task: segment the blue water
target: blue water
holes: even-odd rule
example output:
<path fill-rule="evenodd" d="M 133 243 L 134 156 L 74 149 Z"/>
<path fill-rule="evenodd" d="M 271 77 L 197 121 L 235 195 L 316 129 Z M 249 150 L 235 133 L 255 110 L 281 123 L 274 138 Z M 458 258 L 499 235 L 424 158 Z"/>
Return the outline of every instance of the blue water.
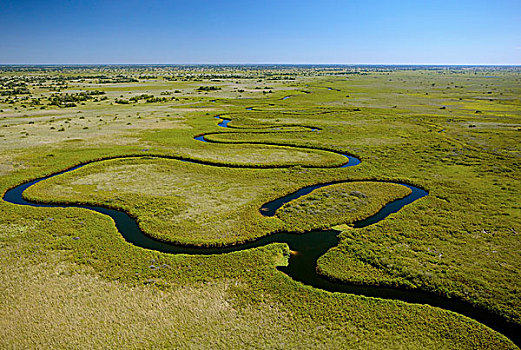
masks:
<path fill-rule="evenodd" d="M 218 116 L 214 117 L 222 120 L 217 124 L 217 125 L 224 128 L 225 128 L 229 127 L 227 126 L 230 121 L 231 123 L 231 120 L 229 119 L 222 118 Z"/>
<path fill-rule="evenodd" d="M 330 150 L 325 150 L 330 152 L 335 153 L 344 157 L 347 158 L 348 162 L 338 167 L 341 168 L 345 168 L 358 165 L 362 162 L 357 158 L 351 155 L 336 151 Z M 231 119 L 223 118 L 220 116 L 214 116 L 221 121 L 217 125 L 224 128 L 229 128 L 228 125 L 231 121 Z M 194 137 L 195 140 L 203 142 L 213 142 L 204 138 L 205 135 L 201 135 Z M 308 149 L 313 149 L 315 148 L 301 146 L 301 147 L 286 145 L 283 146 L 288 147 Z M 245 142 L 243 143 L 256 144 L 266 144 L 261 142 Z M 315 132 L 319 130 L 318 128 L 311 128 L 311 132 Z M 276 128 L 273 130 L 280 130 L 280 128 Z M 224 142 L 219 142 L 222 143 Z"/>

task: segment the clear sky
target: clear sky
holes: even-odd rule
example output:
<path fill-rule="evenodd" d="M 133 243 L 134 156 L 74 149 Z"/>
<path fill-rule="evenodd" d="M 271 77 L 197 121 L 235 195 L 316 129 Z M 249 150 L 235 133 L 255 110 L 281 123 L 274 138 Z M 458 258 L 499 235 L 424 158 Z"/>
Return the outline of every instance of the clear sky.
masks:
<path fill-rule="evenodd" d="M 421 1 L 348 0 L 340 1 L 323 0 L 311 1 L 275 0 L 271 1 L 227 0 L 142 1 L 132 0 L 60 0 L 0 0 L 0 64 L 169 63 L 310 63 L 371 64 L 521 64 L 521 0 L 455 0 Z"/>

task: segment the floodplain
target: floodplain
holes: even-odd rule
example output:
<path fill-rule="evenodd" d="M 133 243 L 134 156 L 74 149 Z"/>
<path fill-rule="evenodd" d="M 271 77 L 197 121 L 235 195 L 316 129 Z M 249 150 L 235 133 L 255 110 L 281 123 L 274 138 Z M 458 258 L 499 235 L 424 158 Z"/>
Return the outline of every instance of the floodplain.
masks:
<path fill-rule="evenodd" d="M 177 348 L 469 348 L 514 349 L 521 344 L 518 332 L 521 328 L 521 239 L 521 69 L 512 67 L 307 66 L 0 66 L 0 186 L 4 200 L 0 202 L 0 275 L 1 347 L 6 348 Z M 316 260 L 316 274 L 337 283 L 423 293 L 462 303 L 487 319 L 456 312 L 439 305 L 353 293 L 329 292 L 295 280 L 283 270 L 299 252 L 282 242 L 220 254 L 170 254 L 129 244 L 109 216 L 71 205 L 98 206 L 127 212 L 145 235 L 164 243 L 204 249 L 230 248 L 284 232 L 295 234 L 332 229 L 338 231 L 338 243 Z M 429 193 L 370 226 L 356 227 L 356 223 L 375 214 L 386 205 L 411 193 L 402 183 L 415 186 Z M 85 166 L 38 182 L 23 192 L 25 201 L 66 206 L 58 208 L 11 204 L 7 199 L 8 191 L 24 183 L 61 172 L 81 164 Z M 320 184 L 327 185 L 284 204 L 271 216 L 262 215 L 261 206 L 303 188 Z"/>

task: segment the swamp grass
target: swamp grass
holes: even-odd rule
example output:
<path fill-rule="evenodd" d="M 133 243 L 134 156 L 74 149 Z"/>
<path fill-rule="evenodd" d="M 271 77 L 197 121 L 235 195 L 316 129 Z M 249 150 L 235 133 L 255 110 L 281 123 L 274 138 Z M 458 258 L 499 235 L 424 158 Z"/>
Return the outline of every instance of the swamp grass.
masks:
<path fill-rule="evenodd" d="M 492 74 L 478 70 L 432 71 L 369 72 L 365 75 L 301 77 L 296 81 L 274 83 L 274 94 L 234 91 L 249 81 L 220 83 L 222 90 L 205 95 L 187 91 L 205 83 L 170 82 L 166 85 L 183 90 L 183 100 L 161 103 L 126 105 L 109 104 L 128 87 L 148 94 L 138 83 L 107 85 L 108 100 L 59 110 L 21 105 L 26 102 L 0 103 L 0 148 L 2 192 L 22 182 L 83 163 L 109 157 L 150 154 L 200 159 L 220 163 L 260 165 L 263 153 L 273 155 L 268 164 L 295 165 L 288 159 L 299 152 L 289 149 L 276 153 L 267 145 L 200 143 L 192 139 L 197 134 L 228 131 L 218 127 L 214 116 L 227 113 L 235 127 L 267 125 L 319 127 L 319 132 L 220 134 L 210 136 L 221 141 L 257 142 L 333 149 L 357 155 L 363 161 L 358 167 L 342 169 L 312 169 L 296 166 L 280 169 L 231 169 L 189 164 L 174 160 L 124 160 L 120 165 L 129 172 L 109 171 L 118 160 L 89 165 L 76 180 L 92 176 L 91 183 L 75 184 L 60 192 L 48 188 L 58 177 L 40 185 L 42 200 L 106 201 L 119 208 L 137 211 L 136 216 L 146 216 L 152 208 L 168 208 L 166 216 L 179 222 L 175 233 L 212 242 L 240 240 L 247 235 L 260 236 L 284 227 L 282 219 L 260 220 L 257 209 L 263 203 L 307 185 L 348 179 L 404 181 L 427 189 L 430 195 L 375 225 L 361 229 L 344 229 L 338 245 L 319 259 L 318 272 L 345 282 L 418 288 L 463 299 L 520 324 L 519 292 L 521 209 L 519 128 L 521 87 L 519 72 L 506 70 Z M 94 347 L 127 346 L 134 340 L 137 347 L 189 346 L 206 329 L 202 343 L 214 347 L 276 347 L 421 348 L 512 348 L 513 344 L 499 334 L 467 318 L 437 308 L 319 291 L 296 283 L 273 268 L 285 263 L 286 245 L 280 244 L 220 256 L 172 256 L 130 246 L 119 236 L 110 218 L 84 210 L 21 207 L 1 202 L 0 206 L 2 271 L 2 343 L 7 347 L 74 347 L 79 338 Z M 197 204 L 173 194 L 144 196 L 138 191 L 152 186 L 156 192 L 166 191 L 151 176 L 168 168 L 183 195 L 190 193 L 191 182 L 180 183 L 181 170 L 202 182 L 197 192 L 212 199 L 208 204 L 204 221 L 179 220 L 180 211 Z M 149 323 L 151 338 L 144 339 L 139 332 L 124 331 L 150 313 L 157 315 L 157 323 Z M 206 300 L 222 312 L 206 313 L 196 308 L 197 300 Z M 313 164 L 329 164 L 338 156 L 319 153 Z M 231 201 L 230 195 L 243 192 L 254 196 L 244 203 Z M 52 325 L 37 316 L 45 309 L 58 319 Z M 219 182 L 229 186 L 228 193 L 211 194 Z M 78 84 L 81 89 L 105 89 L 87 81 Z M 62 337 L 78 324 L 84 325 L 80 334 Z M 235 208 L 228 218 L 215 208 Z M 207 232 L 199 233 L 202 223 L 214 221 Z M 93 292 L 89 295 L 75 280 L 84 281 Z M 24 288 L 30 275 L 37 279 L 30 289 Z M 159 293 L 173 302 L 167 305 L 156 299 Z M 147 231 L 155 231 L 160 225 L 149 221 Z M 158 79 L 158 91 L 166 89 L 163 80 Z M 194 316 L 179 328 L 180 318 Z M 102 322 L 122 316 L 123 322 Z M 102 178 L 110 173 L 113 185 Z M 54 300 L 36 297 L 48 293 Z M 287 90 L 306 89 L 310 94 Z"/>

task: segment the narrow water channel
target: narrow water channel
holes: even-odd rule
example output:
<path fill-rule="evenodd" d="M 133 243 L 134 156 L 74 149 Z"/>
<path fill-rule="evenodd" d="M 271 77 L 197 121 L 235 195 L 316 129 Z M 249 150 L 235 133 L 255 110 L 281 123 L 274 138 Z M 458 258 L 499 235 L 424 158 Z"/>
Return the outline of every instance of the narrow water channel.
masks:
<path fill-rule="evenodd" d="M 317 273 L 316 269 L 317 259 L 338 244 L 338 231 L 330 230 L 315 230 L 300 234 L 289 232 L 276 233 L 247 243 L 223 247 L 198 247 L 178 245 L 153 239 L 141 231 L 136 221 L 124 212 L 104 207 L 72 204 L 41 204 L 28 201 L 23 198 L 23 192 L 36 183 L 80 168 L 99 161 L 94 161 L 16 186 L 5 193 L 3 200 L 10 203 L 35 207 L 82 208 L 98 212 L 110 216 L 114 221 L 119 232 L 127 242 L 139 247 L 171 254 L 194 254 L 203 255 L 228 253 L 263 246 L 272 243 L 287 243 L 292 253 L 289 257 L 289 265 L 277 268 L 293 279 L 307 285 L 332 292 L 350 293 L 365 296 L 400 300 L 412 303 L 427 304 L 456 312 L 474 319 L 507 336 L 519 346 L 521 342 L 521 327 L 508 322 L 503 318 L 487 310 L 478 308 L 464 301 L 418 290 L 414 290 L 373 286 L 360 286 L 327 279 Z M 428 194 L 425 190 L 405 183 L 397 183 L 410 189 L 412 193 L 405 197 L 389 203 L 374 215 L 352 224 L 354 228 L 362 228 L 379 222 L 387 217 Z M 308 186 L 263 205 L 259 210 L 263 216 L 274 216 L 281 206 L 319 188 L 350 181 L 349 180 L 330 183 L 325 183 Z M 343 154 L 350 161 L 341 167 L 358 165 L 360 160 L 347 154 Z M 231 120 L 220 118 L 219 126 L 226 127 Z M 203 135 L 194 138 L 197 140 L 206 142 Z M 119 157 L 123 158 L 137 158 L 135 157 Z"/>

